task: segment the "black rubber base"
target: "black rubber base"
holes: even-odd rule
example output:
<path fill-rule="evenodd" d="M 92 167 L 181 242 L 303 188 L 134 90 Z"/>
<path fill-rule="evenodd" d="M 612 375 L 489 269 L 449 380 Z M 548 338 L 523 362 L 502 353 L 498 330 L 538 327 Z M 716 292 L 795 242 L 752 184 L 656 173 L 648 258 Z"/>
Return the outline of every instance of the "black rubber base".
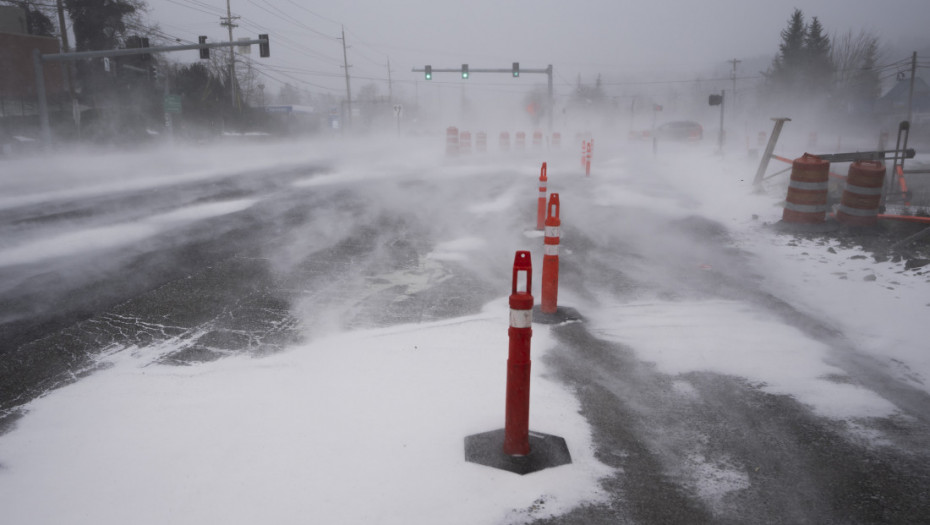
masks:
<path fill-rule="evenodd" d="M 504 429 L 466 436 L 465 441 L 465 460 L 471 462 L 523 475 L 553 467 L 572 463 L 566 441 L 561 437 L 529 431 L 529 438 L 530 453 L 525 456 L 513 456 L 503 453 L 504 435 Z"/>
<path fill-rule="evenodd" d="M 571 321 L 582 321 L 584 317 L 575 309 L 570 307 L 560 306 L 556 306 L 556 312 L 552 313 L 543 313 L 540 308 L 540 305 L 534 305 L 533 312 L 533 322 L 543 324 L 558 324 Z"/>

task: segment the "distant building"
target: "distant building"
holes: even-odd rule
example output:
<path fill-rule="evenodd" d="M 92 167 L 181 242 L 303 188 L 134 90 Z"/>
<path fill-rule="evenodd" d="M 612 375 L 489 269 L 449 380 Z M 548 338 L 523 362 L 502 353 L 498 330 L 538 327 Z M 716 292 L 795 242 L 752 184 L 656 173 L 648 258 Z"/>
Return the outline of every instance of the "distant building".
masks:
<path fill-rule="evenodd" d="M 19 7 L 11 6 L 0 6 L 0 33 L 24 34 L 28 33 L 26 17 L 25 11 Z"/>
<path fill-rule="evenodd" d="M 19 7 L 9 6 L 0 6 L 0 73 L 0 117 L 35 115 L 37 104 L 36 76 L 33 59 L 33 51 L 38 49 L 41 54 L 53 54 L 61 52 L 58 38 L 29 35 L 25 11 Z M 45 88 L 49 99 L 53 99 L 65 91 L 64 67 L 58 62 L 44 63 Z"/>
<path fill-rule="evenodd" d="M 901 120 L 905 119 L 908 112 L 908 100 L 910 95 L 911 83 L 910 79 L 900 80 L 876 102 L 876 111 L 886 116 Z M 930 86 L 919 76 L 914 79 L 913 96 L 911 100 L 911 106 L 912 120 L 916 122 L 930 122 Z"/>

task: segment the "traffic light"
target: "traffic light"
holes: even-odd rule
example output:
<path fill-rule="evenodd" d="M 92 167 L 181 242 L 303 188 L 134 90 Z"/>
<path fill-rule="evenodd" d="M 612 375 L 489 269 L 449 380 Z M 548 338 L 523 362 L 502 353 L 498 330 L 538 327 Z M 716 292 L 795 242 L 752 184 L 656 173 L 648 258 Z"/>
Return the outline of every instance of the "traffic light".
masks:
<path fill-rule="evenodd" d="M 461 75 L 462 79 L 468 79 L 469 77 L 469 68 L 468 64 L 462 64 Z"/>
<path fill-rule="evenodd" d="M 200 59 L 210 59 L 210 53 L 209 48 L 203 47 L 199 49 L 199 53 Z M 199 36 L 198 39 L 199 44 L 205 44 L 207 37 L 205 36 Z"/>
<path fill-rule="evenodd" d="M 520 73 L 519 67 L 519 63 L 517 62 L 513 62 L 512 67 L 512 76 L 515 78 L 519 77 Z"/>
<path fill-rule="evenodd" d="M 712 106 L 721 105 L 723 101 L 723 96 L 721 95 L 717 95 L 713 94 L 709 96 L 709 105 Z"/>
<path fill-rule="evenodd" d="M 425 80 L 431 80 L 432 78 L 432 69 L 431 65 L 426 65 L 425 68 Z"/>
<path fill-rule="evenodd" d="M 157 80 L 159 77 L 158 69 L 157 65 L 154 64 L 150 66 L 150 76 L 152 80 Z"/>
<path fill-rule="evenodd" d="M 260 57 L 265 58 L 270 56 L 269 39 L 268 34 L 259 34 L 258 39 L 260 40 L 259 47 L 260 53 Z"/>

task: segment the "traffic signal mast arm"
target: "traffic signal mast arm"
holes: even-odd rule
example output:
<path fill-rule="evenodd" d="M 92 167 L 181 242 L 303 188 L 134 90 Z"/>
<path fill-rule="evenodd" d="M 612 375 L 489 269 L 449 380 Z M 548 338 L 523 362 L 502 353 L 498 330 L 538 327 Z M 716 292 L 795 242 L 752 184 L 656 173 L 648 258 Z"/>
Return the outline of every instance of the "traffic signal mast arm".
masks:
<path fill-rule="evenodd" d="M 550 63 L 545 69 L 522 69 L 518 62 L 514 62 L 511 68 L 470 68 L 467 64 L 463 64 L 459 67 L 455 68 L 435 68 L 428 64 L 423 68 L 412 68 L 412 72 L 420 72 L 425 74 L 425 80 L 431 81 L 434 73 L 459 73 L 463 80 L 469 79 L 471 73 L 497 73 L 510 74 L 514 78 L 519 78 L 521 73 L 538 74 L 546 74 L 548 78 L 547 86 L 548 88 L 548 98 L 550 111 L 548 111 L 549 123 L 549 129 L 551 130 L 554 110 L 553 81 L 553 67 Z"/>
<path fill-rule="evenodd" d="M 258 39 L 229 42 L 203 43 L 173 46 L 162 46 L 142 48 L 134 48 L 92 51 L 50 54 L 40 54 L 40 60 L 48 62 L 74 60 L 89 58 L 110 57 L 177 51 L 209 48 L 232 47 L 255 44 L 262 45 L 268 42 L 267 37 Z"/>
<path fill-rule="evenodd" d="M 51 144 L 51 134 L 45 88 L 45 84 L 43 62 L 70 61 L 89 58 L 125 56 L 175 51 L 229 47 L 257 44 L 260 46 L 260 56 L 265 57 L 269 56 L 269 35 L 263 34 L 258 39 L 229 42 L 208 43 L 202 42 L 196 44 L 118 49 L 48 54 L 43 54 L 37 49 L 33 49 L 32 55 L 36 81 L 36 91 L 42 141 L 47 145 Z"/>
<path fill-rule="evenodd" d="M 469 74 L 476 73 L 504 73 L 512 75 L 513 71 L 512 68 L 475 68 L 469 67 L 468 70 Z M 434 73 L 456 73 L 461 74 L 462 70 L 461 66 L 453 68 L 440 68 L 432 67 L 431 72 Z M 519 68 L 519 74 L 529 73 L 548 74 L 551 70 L 551 65 L 549 68 L 541 69 L 533 69 Z M 426 68 L 413 68 L 412 72 L 426 73 Z"/>

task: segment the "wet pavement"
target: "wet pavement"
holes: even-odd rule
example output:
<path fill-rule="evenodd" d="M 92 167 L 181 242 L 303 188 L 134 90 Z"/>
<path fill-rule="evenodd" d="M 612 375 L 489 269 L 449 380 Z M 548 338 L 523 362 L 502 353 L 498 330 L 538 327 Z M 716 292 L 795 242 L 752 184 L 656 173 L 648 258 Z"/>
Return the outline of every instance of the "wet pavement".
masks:
<path fill-rule="evenodd" d="M 101 355 L 119 351 L 145 352 L 153 363 L 178 367 L 242 352 L 258 355 L 275 352 L 326 329 L 382 326 L 447 318 L 472 313 L 508 288 L 509 274 L 493 276 L 482 267 L 506 267 L 512 252 L 491 250 L 481 264 L 465 267 L 454 260 L 429 257 L 450 234 L 450 224 L 424 221 L 419 211 L 371 203 L 391 200 L 378 193 L 340 185 L 306 188 L 292 183 L 313 177 L 319 166 L 299 170 L 247 174 L 160 191 L 0 211 L 0 227 L 8 230 L 63 221 L 127 220 L 179 206 L 247 198 L 257 201 L 248 209 L 191 224 L 120 249 L 27 266 L 0 268 L 4 317 L 0 330 L 0 434 L 12 427 L 28 400 L 94 372 Z M 583 506 L 540 523 L 921 523 L 930 514 L 930 394 L 889 378 L 873 360 L 857 353 L 840 331 L 796 311 L 791 305 L 761 290 L 758 277 L 721 225 L 693 216 L 656 225 L 667 245 L 659 254 L 644 250 L 634 240 L 619 242 L 602 233 L 565 226 L 561 284 L 583 299 L 604 293 L 627 298 L 647 291 L 668 297 L 722 298 L 749 302 L 833 349 L 837 365 L 846 373 L 834 380 L 862 385 L 893 401 L 902 412 L 893 417 L 845 421 L 820 417 L 790 396 L 767 393 L 744 379 L 702 371 L 670 377 L 637 358 L 635 349 L 596 337 L 582 317 L 552 327 L 560 347 L 548 354 L 547 363 L 580 400 L 582 412 L 592 427 L 598 460 L 618 470 L 601 484 L 610 495 L 609 503 Z M 428 195 L 466 191 L 459 208 L 492 198 L 512 185 L 506 175 L 494 173 L 445 190 L 441 182 L 409 184 L 406 189 Z M 491 233 L 502 226 L 477 215 L 463 231 Z M 880 443 L 863 437 L 862 429 L 880 431 Z"/>

